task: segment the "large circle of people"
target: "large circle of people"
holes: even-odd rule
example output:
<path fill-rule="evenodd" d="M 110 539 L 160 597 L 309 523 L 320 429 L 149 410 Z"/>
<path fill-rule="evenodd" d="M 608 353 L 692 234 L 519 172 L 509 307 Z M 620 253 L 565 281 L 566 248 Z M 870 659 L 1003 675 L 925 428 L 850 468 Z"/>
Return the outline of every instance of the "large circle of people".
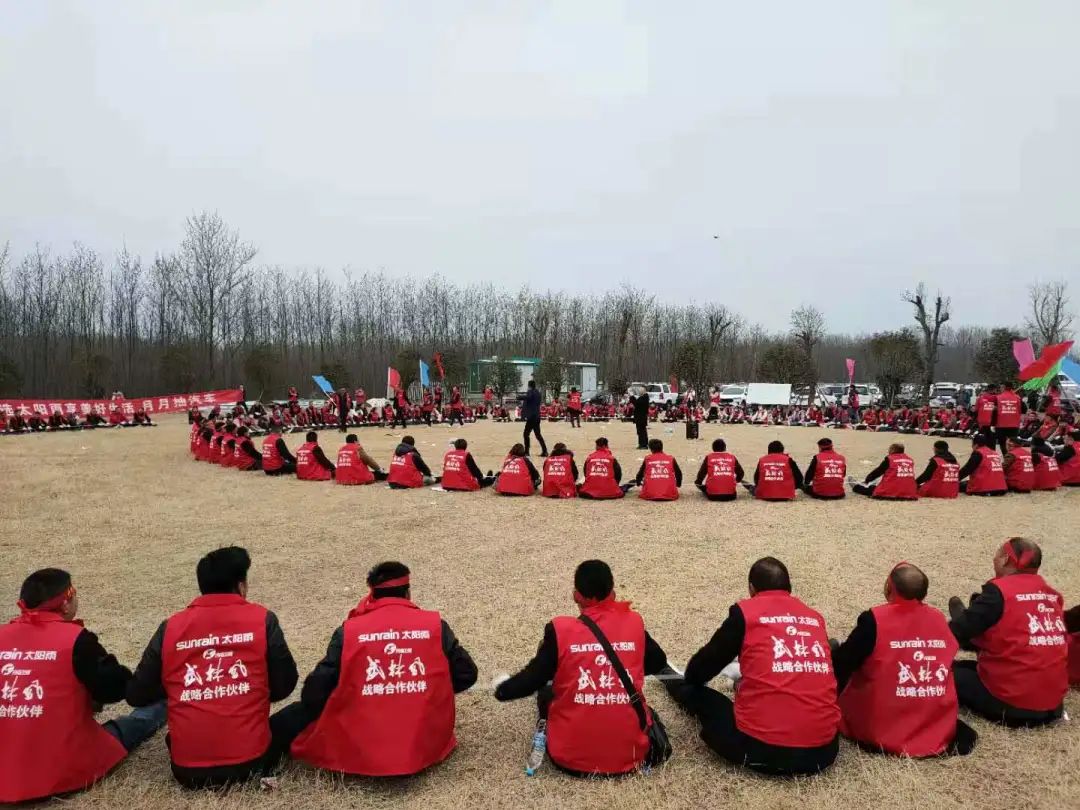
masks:
<path fill-rule="evenodd" d="M 402 391 L 394 404 L 369 408 L 361 389 L 351 398 L 342 390 L 321 406 L 300 404 L 293 388 L 288 403 L 247 407 L 240 402 L 227 414 L 216 408 L 207 415 L 192 410 L 189 449 L 196 459 L 242 469 L 352 485 L 387 481 L 392 488 L 406 489 L 438 484 L 446 490 L 471 491 L 492 487 L 501 495 L 619 499 L 636 487 L 644 500 L 677 500 L 684 473 L 659 439 L 644 439 L 645 424 L 638 424 L 640 449 L 648 451 L 634 476 L 627 477 L 602 436 L 579 467 L 573 451 L 561 442 L 549 453 L 541 437 L 542 470 L 529 458 L 529 421 L 522 442 L 511 446 L 497 471 L 482 472 L 464 439 L 457 439 L 442 459 L 443 473 L 436 476 L 410 436 L 404 436 L 385 468 L 362 448 L 355 434 L 349 436 L 332 460 L 321 446 L 315 428 L 434 424 L 441 421 L 462 424 L 480 419 L 511 420 L 506 410 L 486 391 L 483 405 L 473 409 L 454 387 L 448 407 L 443 408 L 439 389 L 414 409 Z M 864 430 L 958 438 L 972 445 L 963 464 L 942 437 L 919 475 L 902 442 L 893 442 L 879 464 L 859 482 L 849 475 L 846 459 L 832 437 L 818 440 L 818 451 L 803 470 L 779 441 L 770 442 L 748 478 L 741 462 L 728 451 L 724 439 L 716 439 L 698 468 L 693 484 L 710 500 L 733 500 L 741 486 L 760 501 L 792 501 L 799 492 L 823 500 L 844 498 L 849 492 L 878 499 L 954 498 L 961 494 L 994 496 L 1080 486 L 1079 430 L 1058 399 L 1048 397 L 1043 411 L 1031 408 L 1010 385 L 984 390 L 970 409 L 861 408 L 857 405 L 755 410 L 748 423 Z M 647 421 L 683 421 L 697 412 L 708 423 L 746 423 L 741 406 L 712 405 L 707 413 L 691 402 L 662 409 L 649 404 Z M 566 407 L 556 401 L 541 410 L 542 420 L 567 420 L 572 425 L 609 422 L 612 405 L 589 405 L 572 389 Z M 282 436 L 286 433 L 306 430 L 305 440 L 293 454 Z M 646 419 L 632 397 L 620 420 Z"/>

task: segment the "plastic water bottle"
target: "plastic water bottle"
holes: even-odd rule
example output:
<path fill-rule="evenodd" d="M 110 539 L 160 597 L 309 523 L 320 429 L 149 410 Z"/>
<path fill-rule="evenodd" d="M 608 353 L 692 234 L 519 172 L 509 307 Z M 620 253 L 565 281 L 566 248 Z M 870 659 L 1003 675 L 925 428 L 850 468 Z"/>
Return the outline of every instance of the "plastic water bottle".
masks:
<path fill-rule="evenodd" d="M 534 776 L 542 764 L 546 753 L 546 728 L 547 720 L 542 718 L 538 720 L 533 737 L 532 747 L 528 756 L 525 767 L 525 772 L 527 776 Z"/>

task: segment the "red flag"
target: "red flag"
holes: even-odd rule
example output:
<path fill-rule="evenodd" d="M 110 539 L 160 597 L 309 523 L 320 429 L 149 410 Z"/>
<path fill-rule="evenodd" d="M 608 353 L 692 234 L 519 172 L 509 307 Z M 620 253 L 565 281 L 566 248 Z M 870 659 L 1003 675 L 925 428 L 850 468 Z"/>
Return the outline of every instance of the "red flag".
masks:
<path fill-rule="evenodd" d="M 387 386 L 387 397 L 391 398 L 401 386 L 401 377 L 399 372 L 395 369 L 391 367 L 388 367 Z"/>
<path fill-rule="evenodd" d="M 434 355 L 433 360 L 440 378 L 440 379 L 445 379 L 445 370 L 443 365 L 441 352 L 436 352 Z"/>
<path fill-rule="evenodd" d="M 853 383 L 854 379 L 855 360 L 848 357 L 845 361 L 848 373 L 849 379 L 849 383 Z"/>
<path fill-rule="evenodd" d="M 669 380 L 670 388 L 673 393 L 678 393 L 678 379 L 676 375 L 670 375 Z"/>
<path fill-rule="evenodd" d="M 1019 375 L 1020 380 L 1025 381 L 1046 376 L 1066 356 L 1073 345 L 1072 340 L 1048 346 L 1043 348 L 1038 359 L 1021 369 Z"/>

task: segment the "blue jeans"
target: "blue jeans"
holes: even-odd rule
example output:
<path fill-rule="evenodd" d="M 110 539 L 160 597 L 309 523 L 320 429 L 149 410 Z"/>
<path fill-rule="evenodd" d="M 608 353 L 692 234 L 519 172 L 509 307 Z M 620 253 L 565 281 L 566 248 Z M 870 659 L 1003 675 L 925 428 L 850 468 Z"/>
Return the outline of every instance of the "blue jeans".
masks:
<path fill-rule="evenodd" d="M 166 701 L 163 700 L 148 706 L 135 709 L 130 713 L 105 722 L 101 725 L 104 730 L 118 740 L 129 753 L 152 736 L 166 722 Z"/>

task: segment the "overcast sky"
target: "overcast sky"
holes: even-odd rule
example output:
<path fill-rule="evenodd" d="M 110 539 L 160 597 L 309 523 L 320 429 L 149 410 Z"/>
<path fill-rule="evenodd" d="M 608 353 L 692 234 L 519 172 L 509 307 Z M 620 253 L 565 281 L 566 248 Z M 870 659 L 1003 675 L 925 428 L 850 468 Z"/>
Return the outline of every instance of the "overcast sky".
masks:
<path fill-rule="evenodd" d="M 599 291 L 629 280 L 672 302 L 714 299 L 771 328 L 784 328 L 789 310 L 803 302 L 819 305 L 835 331 L 871 331 L 909 318 L 898 293 L 921 279 L 952 294 L 957 323 L 1020 322 L 1026 285 L 1037 279 L 1069 278 L 1080 301 L 1080 2 L 907 0 L 903 2 L 610 2 L 606 0 L 429 2 L 67 2 L 3 0 L 0 6 L 0 238 L 18 255 L 40 241 L 61 250 L 77 239 L 111 258 L 120 244 L 146 256 L 174 249 L 192 210 L 216 209 L 273 264 L 385 270 L 419 277 L 438 272 L 454 280 Z"/>

